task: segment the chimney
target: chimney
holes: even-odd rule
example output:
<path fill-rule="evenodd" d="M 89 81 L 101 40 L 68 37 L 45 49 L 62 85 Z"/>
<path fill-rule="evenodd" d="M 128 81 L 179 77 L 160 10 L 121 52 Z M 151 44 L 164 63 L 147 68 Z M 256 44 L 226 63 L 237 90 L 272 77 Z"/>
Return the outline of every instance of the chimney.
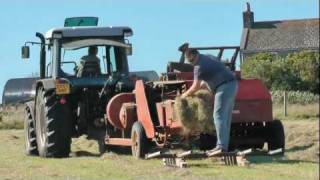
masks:
<path fill-rule="evenodd" d="M 250 5 L 247 1 L 246 6 L 247 4 L 247 10 L 243 12 L 243 27 L 246 28 L 251 28 L 254 22 L 254 14 L 255 13 L 251 12 L 250 7 Z"/>

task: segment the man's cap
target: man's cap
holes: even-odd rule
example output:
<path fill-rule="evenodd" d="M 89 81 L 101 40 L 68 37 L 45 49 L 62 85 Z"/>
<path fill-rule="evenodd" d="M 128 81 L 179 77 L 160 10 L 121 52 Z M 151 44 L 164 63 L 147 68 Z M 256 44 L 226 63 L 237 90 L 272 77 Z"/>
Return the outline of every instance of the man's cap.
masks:
<path fill-rule="evenodd" d="M 189 47 L 189 43 L 185 42 L 187 43 L 185 43 L 180 46 L 179 46 L 178 50 L 182 52 L 185 52 Z"/>

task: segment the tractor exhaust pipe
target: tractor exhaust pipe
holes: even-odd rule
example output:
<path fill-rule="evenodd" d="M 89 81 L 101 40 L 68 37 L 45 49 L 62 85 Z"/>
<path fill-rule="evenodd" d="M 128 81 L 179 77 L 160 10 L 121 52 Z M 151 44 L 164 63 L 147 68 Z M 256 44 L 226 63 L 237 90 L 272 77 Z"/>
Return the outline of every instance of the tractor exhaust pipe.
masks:
<path fill-rule="evenodd" d="M 36 37 L 38 37 L 39 38 L 41 42 L 40 57 L 40 79 L 41 79 L 45 78 L 45 74 L 46 58 L 45 42 L 45 39 L 43 35 L 44 34 L 42 34 L 38 32 L 36 33 Z"/>

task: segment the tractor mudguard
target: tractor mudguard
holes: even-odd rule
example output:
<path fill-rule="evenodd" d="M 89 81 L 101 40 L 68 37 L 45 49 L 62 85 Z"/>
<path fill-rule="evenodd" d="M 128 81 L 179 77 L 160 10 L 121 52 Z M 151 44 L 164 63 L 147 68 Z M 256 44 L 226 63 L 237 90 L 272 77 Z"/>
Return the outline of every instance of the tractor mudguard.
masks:
<path fill-rule="evenodd" d="M 53 79 L 41 79 L 37 81 L 36 84 L 37 84 L 36 86 L 37 90 L 41 85 L 43 87 L 45 91 L 52 89 L 56 88 L 55 87 L 55 80 Z"/>

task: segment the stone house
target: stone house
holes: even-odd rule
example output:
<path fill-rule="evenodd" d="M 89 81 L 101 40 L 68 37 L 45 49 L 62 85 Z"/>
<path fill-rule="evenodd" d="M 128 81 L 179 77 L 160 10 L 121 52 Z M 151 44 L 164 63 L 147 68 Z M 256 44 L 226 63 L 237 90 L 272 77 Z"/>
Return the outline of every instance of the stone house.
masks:
<path fill-rule="evenodd" d="M 254 17 L 254 13 L 250 9 L 250 5 L 251 4 L 247 3 L 247 10 L 243 14 L 243 28 L 240 45 L 240 56 L 241 62 L 248 57 L 258 53 L 265 52 L 269 52 L 281 56 L 285 56 L 289 53 L 295 52 L 303 50 L 318 51 L 319 53 L 319 18 L 305 19 L 280 20 L 266 21 L 255 21 Z"/>

